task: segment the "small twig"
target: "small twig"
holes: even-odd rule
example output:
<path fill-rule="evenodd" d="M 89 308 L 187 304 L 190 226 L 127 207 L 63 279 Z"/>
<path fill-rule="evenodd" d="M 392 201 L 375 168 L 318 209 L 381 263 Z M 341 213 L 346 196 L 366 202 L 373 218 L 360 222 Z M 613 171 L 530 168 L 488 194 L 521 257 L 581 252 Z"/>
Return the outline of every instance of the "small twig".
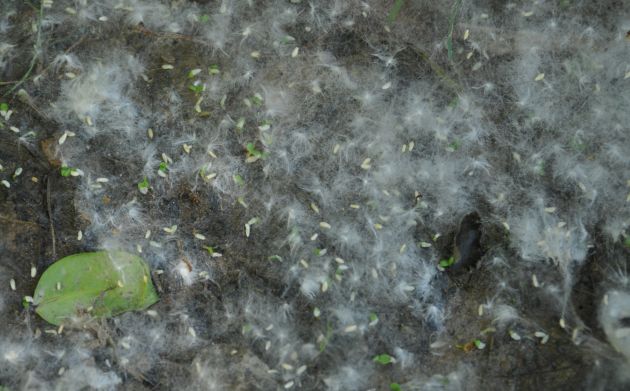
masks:
<path fill-rule="evenodd" d="M 49 221 L 49 225 L 51 234 L 52 244 L 52 253 L 53 259 L 57 259 L 56 250 L 56 238 L 53 220 L 52 216 L 51 197 L 51 180 L 49 175 L 47 179 L 46 201 L 47 205 L 47 210 Z"/>
<path fill-rule="evenodd" d="M 38 224 L 30 221 L 21 220 L 8 217 L 1 215 L 0 216 L 0 220 L 14 224 L 19 224 L 31 226 L 39 228 L 41 228 L 42 227 Z"/>

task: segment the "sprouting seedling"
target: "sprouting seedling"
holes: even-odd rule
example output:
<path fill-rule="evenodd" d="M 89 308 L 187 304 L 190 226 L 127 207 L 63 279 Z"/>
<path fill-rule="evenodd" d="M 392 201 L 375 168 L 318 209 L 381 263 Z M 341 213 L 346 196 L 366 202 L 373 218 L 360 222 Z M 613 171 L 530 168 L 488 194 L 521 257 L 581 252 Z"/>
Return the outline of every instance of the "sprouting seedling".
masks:
<path fill-rule="evenodd" d="M 272 261 L 283 262 L 283 258 L 281 256 L 277 255 L 273 255 L 268 257 L 268 260 Z"/>
<path fill-rule="evenodd" d="M 402 390 L 401 386 L 397 383 L 393 382 L 395 383 L 390 383 L 390 385 L 389 386 L 391 391 L 402 391 Z"/>
<path fill-rule="evenodd" d="M 261 131 L 265 131 L 270 129 L 272 124 L 271 121 L 267 120 L 265 120 L 261 122 L 261 123 L 258 127 L 259 130 Z"/>
<path fill-rule="evenodd" d="M 196 68 L 191 70 L 190 70 L 187 75 L 188 78 L 191 79 L 193 78 L 201 72 L 201 70 L 200 68 Z"/>
<path fill-rule="evenodd" d="M 251 226 L 260 222 L 260 220 L 258 217 L 254 217 L 247 222 L 244 227 L 245 227 L 245 236 L 249 238 L 251 230 Z"/>
<path fill-rule="evenodd" d="M 283 37 L 281 41 L 284 44 L 289 44 L 295 42 L 295 38 L 289 35 L 287 35 Z"/>
<path fill-rule="evenodd" d="M 222 255 L 222 254 L 218 252 L 211 246 L 203 246 L 203 247 L 208 253 L 211 257 L 216 258 L 221 257 Z"/>
<path fill-rule="evenodd" d="M 204 14 L 198 17 L 199 22 L 204 23 L 210 22 L 209 21 L 210 18 L 208 14 Z"/>
<path fill-rule="evenodd" d="M 158 169 L 158 175 L 163 176 L 161 177 L 166 177 L 166 175 L 168 171 L 168 163 L 167 163 L 163 161 L 161 162 L 160 163 Z"/>
<path fill-rule="evenodd" d="M 233 179 L 234 183 L 238 185 L 238 186 L 242 186 L 245 184 L 244 180 L 242 176 L 238 174 L 234 174 L 236 175 L 233 175 Z"/>
<path fill-rule="evenodd" d="M 12 176 L 13 181 L 14 180 L 21 175 L 23 171 L 22 167 L 17 167 L 19 168 L 16 168 Z"/>
<path fill-rule="evenodd" d="M 8 121 L 12 113 L 12 112 L 9 108 L 9 107 L 8 103 L 3 102 L 1 103 L 0 104 L 0 117 L 4 118 L 5 121 Z M 0 128 L 4 128 L 4 124 L 0 123 Z"/>
<path fill-rule="evenodd" d="M 190 90 L 196 94 L 199 94 L 204 91 L 205 87 L 205 85 L 200 82 L 198 80 L 194 82 L 188 87 L 189 89 Z"/>
<path fill-rule="evenodd" d="M 149 182 L 147 178 L 145 176 L 142 181 L 138 182 L 137 186 L 141 194 L 147 194 L 149 189 Z"/>
<path fill-rule="evenodd" d="M 71 168 L 64 164 L 60 168 L 60 175 L 64 177 L 74 176 L 78 176 L 83 175 L 82 171 L 76 168 Z"/>
<path fill-rule="evenodd" d="M 257 149 L 256 148 L 254 142 L 250 142 L 246 144 L 247 156 L 246 162 L 251 163 L 256 161 L 259 159 L 264 159 L 268 156 L 268 152 L 264 152 Z"/>
<path fill-rule="evenodd" d="M 441 268 L 445 269 L 451 266 L 455 263 L 455 258 L 456 257 L 452 256 L 447 259 L 444 259 L 440 260 L 439 265 Z"/>
<path fill-rule="evenodd" d="M 216 75 L 220 73 L 220 70 L 218 65 L 217 64 L 213 64 L 208 67 L 208 71 L 210 75 Z"/>
<path fill-rule="evenodd" d="M 217 173 L 216 172 L 212 172 L 208 173 L 207 170 L 209 169 L 209 165 L 208 168 L 204 167 L 203 167 L 199 170 L 199 174 L 205 182 L 208 182 L 213 179 L 217 177 Z"/>
<path fill-rule="evenodd" d="M 395 363 L 395 359 L 391 356 L 388 354 L 380 354 L 375 356 L 374 355 L 373 361 L 382 365 L 385 365 Z"/>
<path fill-rule="evenodd" d="M 60 168 L 60 172 L 61 176 L 66 177 L 70 176 L 71 172 L 72 169 L 69 167 L 65 165 L 64 165 Z"/>
<path fill-rule="evenodd" d="M 460 148 L 461 144 L 459 140 L 455 140 L 447 146 L 447 151 L 452 152 L 457 150 Z"/>
<path fill-rule="evenodd" d="M 251 99 L 251 101 L 254 105 L 259 106 L 261 106 L 262 105 L 264 101 L 262 96 L 258 93 L 256 93 Z"/>
<path fill-rule="evenodd" d="M 370 313 L 369 315 L 369 319 L 370 321 L 368 325 L 369 326 L 375 326 L 379 321 L 379 319 L 376 313 Z"/>
<path fill-rule="evenodd" d="M 473 342 L 477 349 L 481 350 L 485 348 L 486 344 L 482 341 L 478 339 L 475 339 Z"/>

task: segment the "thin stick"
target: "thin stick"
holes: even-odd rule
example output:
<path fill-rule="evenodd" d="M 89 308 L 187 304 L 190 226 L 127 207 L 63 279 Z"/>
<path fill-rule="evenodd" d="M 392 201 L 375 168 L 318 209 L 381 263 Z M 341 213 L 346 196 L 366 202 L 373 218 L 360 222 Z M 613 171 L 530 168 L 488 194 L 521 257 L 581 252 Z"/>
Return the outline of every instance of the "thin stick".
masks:
<path fill-rule="evenodd" d="M 34 227 L 41 228 L 39 224 L 29 221 L 21 220 L 8 217 L 1 215 L 0 216 L 0 221 L 11 222 L 9 223 L 26 225 Z"/>
<path fill-rule="evenodd" d="M 47 211 L 49 219 L 49 225 L 51 234 L 52 244 L 52 251 L 53 259 L 57 259 L 56 250 L 56 238 L 53 220 L 52 217 L 51 198 L 50 193 L 51 195 L 51 180 L 49 175 L 47 178 L 47 188 L 46 195 Z"/>

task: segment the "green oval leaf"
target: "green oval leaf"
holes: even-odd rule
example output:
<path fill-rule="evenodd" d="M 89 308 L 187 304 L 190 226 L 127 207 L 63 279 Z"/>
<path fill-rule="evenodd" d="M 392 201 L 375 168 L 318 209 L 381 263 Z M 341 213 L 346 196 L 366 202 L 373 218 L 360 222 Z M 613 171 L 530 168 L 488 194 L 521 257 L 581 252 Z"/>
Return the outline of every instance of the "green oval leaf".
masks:
<path fill-rule="evenodd" d="M 104 317 L 111 317 L 128 311 L 145 309 L 159 300 L 157 293 L 151 279 L 149 267 L 145 261 L 138 256 L 120 251 L 83 253 L 68 256 L 57 261 L 43 273 L 33 295 L 36 312 L 45 320 L 55 325 L 75 323 L 83 318 Z"/>

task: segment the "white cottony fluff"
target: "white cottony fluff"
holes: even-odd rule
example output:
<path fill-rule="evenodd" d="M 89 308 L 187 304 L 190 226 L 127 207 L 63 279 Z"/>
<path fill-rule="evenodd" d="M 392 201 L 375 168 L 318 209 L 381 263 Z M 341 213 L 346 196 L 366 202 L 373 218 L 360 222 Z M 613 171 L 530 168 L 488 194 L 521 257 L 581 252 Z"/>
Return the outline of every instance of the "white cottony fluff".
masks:
<path fill-rule="evenodd" d="M 0 344 L 0 389 L 385 390 L 628 389 L 629 345 L 630 125 L 630 3 L 616 0 L 503 1 L 249 0 L 48 0 L 37 2 L 4 1 L 0 18 L 0 183 L 0 312 L 3 322 Z M 77 252 L 120 249 L 145 258 L 161 300 L 148 309 L 95 319 L 83 328 L 48 325 L 24 297 L 32 296 L 36 279 L 57 259 Z M 103 303 L 99 300 L 78 312 L 91 313 Z M 109 292 L 98 292 L 105 303 Z"/>

